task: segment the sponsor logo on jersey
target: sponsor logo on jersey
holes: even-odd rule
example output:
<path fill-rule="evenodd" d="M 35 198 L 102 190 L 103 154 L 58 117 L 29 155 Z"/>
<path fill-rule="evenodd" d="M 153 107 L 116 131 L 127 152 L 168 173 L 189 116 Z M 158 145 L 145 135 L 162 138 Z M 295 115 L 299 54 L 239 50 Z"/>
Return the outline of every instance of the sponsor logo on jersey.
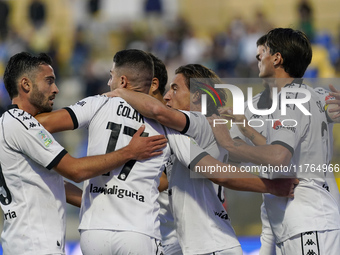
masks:
<path fill-rule="evenodd" d="M 328 95 L 325 97 L 325 101 L 329 100 L 333 100 L 336 98 L 330 95 Z"/>
<path fill-rule="evenodd" d="M 229 220 L 228 214 L 223 210 L 220 212 L 218 212 L 214 211 L 214 214 L 222 219 L 227 220 Z"/>
<path fill-rule="evenodd" d="M 252 119 L 257 119 L 263 117 L 260 115 L 254 114 L 249 118 Z"/>
<path fill-rule="evenodd" d="M 273 124 L 273 129 L 276 130 L 285 129 L 291 131 L 295 133 L 296 132 L 296 128 L 292 126 L 287 126 L 283 125 L 281 121 L 280 120 L 276 120 Z"/>
<path fill-rule="evenodd" d="M 329 187 L 327 184 L 323 184 L 322 187 L 329 192 L 330 192 Z"/>
<path fill-rule="evenodd" d="M 83 107 L 86 103 L 85 101 L 79 101 L 75 104 L 78 105 L 79 105 Z"/>
<path fill-rule="evenodd" d="M 276 120 L 278 121 L 275 121 L 273 125 L 273 129 L 278 130 L 279 128 L 277 127 L 282 126 L 282 122 L 281 124 L 280 120 Z"/>
<path fill-rule="evenodd" d="M 49 136 L 44 130 L 40 130 L 37 135 L 37 136 L 41 142 L 42 142 L 44 146 L 48 148 L 52 143 L 53 145 L 53 141 Z"/>
<path fill-rule="evenodd" d="M 106 185 L 103 187 L 94 186 L 93 184 L 90 184 L 90 193 L 99 193 L 105 195 L 113 195 L 119 198 L 129 198 L 134 199 L 140 202 L 145 202 L 144 196 L 139 194 L 138 192 L 135 192 L 121 188 L 118 187 L 118 185 L 114 185 L 111 187 L 109 187 Z"/>
<path fill-rule="evenodd" d="M 318 108 L 320 113 L 326 112 L 325 111 L 325 110 L 324 106 L 323 106 L 321 101 L 320 100 L 316 102 L 316 104 Z"/>
<path fill-rule="evenodd" d="M 17 216 L 15 211 L 8 210 L 8 212 L 6 213 L 4 213 L 4 220 L 7 220 L 16 218 Z"/>

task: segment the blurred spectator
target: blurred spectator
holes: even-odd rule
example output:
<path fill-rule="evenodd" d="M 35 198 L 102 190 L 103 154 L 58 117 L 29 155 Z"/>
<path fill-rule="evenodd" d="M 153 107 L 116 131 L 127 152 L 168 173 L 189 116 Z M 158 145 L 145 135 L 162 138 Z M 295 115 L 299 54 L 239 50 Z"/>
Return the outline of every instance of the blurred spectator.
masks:
<path fill-rule="evenodd" d="M 181 45 L 182 60 L 183 64 L 197 63 L 201 63 L 204 59 L 204 55 L 207 53 L 208 49 L 208 43 L 204 40 L 201 38 L 196 37 L 194 31 L 191 29 L 189 29 L 183 39 Z"/>
<path fill-rule="evenodd" d="M 46 16 L 46 7 L 44 3 L 38 0 L 33 0 L 29 7 L 29 17 L 31 21 L 35 28 L 39 29 L 45 22 Z"/>
<path fill-rule="evenodd" d="M 0 116 L 6 110 L 8 105 L 10 105 L 10 99 L 6 90 L 2 79 L 0 79 Z M 3 73 L 3 69 L 2 71 L 0 67 L 0 72 Z"/>
<path fill-rule="evenodd" d="M 226 77 L 234 77 L 235 73 L 234 71 L 237 64 L 238 56 L 238 52 L 239 42 L 232 36 L 230 28 L 228 27 L 226 32 L 216 34 L 213 38 L 213 44 L 211 50 L 211 54 L 212 60 L 214 64 L 211 68 L 221 77 L 225 78 Z"/>
<path fill-rule="evenodd" d="M 311 4 L 307 1 L 309 0 L 301 0 L 299 4 L 298 5 L 298 12 L 299 16 L 298 25 L 298 29 L 303 31 L 312 43 L 314 41 L 315 31 L 313 21 L 313 10 Z"/>
<path fill-rule="evenodd" d="M 9 8 L 8 3 L 4 1 L 0 0 L 0 42 L 5 38 L 6 38 L 8 30 L 8 26 Z"/>
<path fill-rule="evenodd" d="M 261 37 L 264 33 L 261 32 L 258 27 L 253 24 L 248 24 L 247 28 L 247 32 L 241 39 L 239 45 L 239 60 L 235 72 L 237 77 L 247 78 L 248 77 L 258 77 L 258 66 L 256 57 L 256 47 L 253 46 L 256 45 L 257 39 Z"/>
<path fill-rule="evenodd" d="M 100 0 L 89 0 L 88 3 L 87 7 L 88 11 L 91 16 L 96 16 L 100 10 Z"/>
<path fill-rule="evenodd" d="M 45 3 L 39 0 L 33 0 L 29 6 L 28 11 L 28 16 L 33 26 L 33 30 L 31 32 L 29 36 L 29 51 L 36 53 L 45 52 L 49 52 L 51 43 L 51 39 L 52 33 L 46 22 L 47 19 L 46 14 L 47 12 Z"/>
<path fill-rule="evenodd" d="M 155 36 L 161 34 L 164 29 L 163 18 L 163 5 L 161 0 L 145 0 L 144 3 L 144 14 L 148 24 L 149 31 L 152 36 Z"/>
<path fill-rule="evenodd" d="M 81 72 L 84 72 L 84 67 L 86 63 L 90 56 L 90 47 L 86 42 L 84 29 L 82 27 L 78 27 L 77 31 L 75 33 L 75 39 L 74 46 L 70 62 L 71 73 L 75 75 L 81 75 Z"/>
<path fill-rule="evenodd" d="M 259 10 L 259 11 L 256 12 L 255 16 L 254 25 L 257 29 L 259 33 L 265 34 L 270 31 L 273 28 L 272 24 L 268 21 L 263 12 Z"/>
<path fill-rule="evenodd" d="M 161 0 L 145 0 L 144 9 L 145 13 L 148 14 L 152 13 L 156 13 L 160 15 L 162 14 L 163 10 L 163 8 Z"/>

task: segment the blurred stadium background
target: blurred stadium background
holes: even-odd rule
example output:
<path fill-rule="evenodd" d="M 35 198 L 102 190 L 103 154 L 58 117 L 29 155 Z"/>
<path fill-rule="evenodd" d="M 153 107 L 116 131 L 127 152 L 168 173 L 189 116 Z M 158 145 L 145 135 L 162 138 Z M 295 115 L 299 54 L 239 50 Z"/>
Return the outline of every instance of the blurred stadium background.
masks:
<path fill-rule="evenodd" d="M 322 78 L 325 84 L 331 82 L 340 90 L 340 61 L 340 2 L 336 0 L 288 0 L 284 1 L 258 0 L 127 0 L 0 0 L 0 115 L 10 102 L 2 80 L 4 68 L 10 56 L 20 51 L 29 51 L 34 53 L 47 52 L 53 57 L 57 81 L 60 92 L 56 100 L 55 109 L 74 103 L 78 100 L 90 95 L 106 92 L 112 58 L 116 51 L 127 48 L 137 48 L 152 52 L 167 64 L 170 82 L 174 74 L 174 70 L 181 65 L 191 63 L 200 63 L 212 69 L 222 78 L 257 77 L 258 73 L 255 56 L 257 39 L 272 27 L 290 27 L 303 30 L 313 43 L 313 60 L 305 75 L 306 78 Z M 234 227 L 241 241 L 246 254 L 257 254 L 259 235 L 261 231 L 260 214 L 261 195 L 244 192 L 236 192 L 227 190 L 227 206 Z M 55 135 L 58 139 L 72 155 L 83 156 L 86 152 L 86 137 L 82 131 L 73 131 Z M 79 209 L 68 205 L 67 232 L 68 254 L 80 254 L 78 245 L 79 235 L 77 230 Z M 333 163 L 340 163 L 340 130 L 337 126 L 334 130 L 334 152 Z"/>

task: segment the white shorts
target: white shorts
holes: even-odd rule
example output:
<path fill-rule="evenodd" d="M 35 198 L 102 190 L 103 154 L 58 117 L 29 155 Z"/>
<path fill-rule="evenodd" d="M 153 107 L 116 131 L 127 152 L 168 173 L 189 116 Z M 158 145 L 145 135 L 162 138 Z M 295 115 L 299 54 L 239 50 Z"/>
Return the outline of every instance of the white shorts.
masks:
<path fill-rule="evenodd" d="M 107 255 L 143 255 L 147 254 L 154 255 L 164 255 L 163 249 L 159 240 L 143 234 L 135 232 L 125 231 L 97 230 L 81 230 L 80 237 L 80 244 L 83 255 L 92 255 L 96 254 Z"/>
<path fill-rule="evenodd" d="M 311 255 L 338 255 L 340 250 L 340 230 L 332 230 L 328 231 L 322 231 L 306 232 L 295 236 L 281 243 L 277 244 L 276 251 L 277 255 L 290 255 L 294 254 Z"/>
<path fill-rule="evenodd" d="M 241 246 L 239 246 L 241 245 L 237 246 L 227 249 L 223 250 L 210 253 L 204 254 L 201 255 L 243 255 L 243 252 Z"/>
<path fill-rule="evenodd" d="M 261 245 L 259 253 L 259 255 L 276 255 L 276 245 L 275 238 L 272 231 L 269 221 L 267 213 L 263 202 L 261 205 L 261 213 L 262 231 L 260 241 L 261 241 Z"/>

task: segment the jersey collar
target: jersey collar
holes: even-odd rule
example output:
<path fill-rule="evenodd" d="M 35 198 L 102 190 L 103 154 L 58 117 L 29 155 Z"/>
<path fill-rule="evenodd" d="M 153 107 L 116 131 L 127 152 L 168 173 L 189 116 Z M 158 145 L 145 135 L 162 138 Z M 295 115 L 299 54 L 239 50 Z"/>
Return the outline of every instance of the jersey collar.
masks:
<path fill-rule="evenodd" d="M 11 104 L 13 105 L 9 105 L 7 109 L 10 110 L 10 109 L 14 109 L 18 108 L 18 105 L 16 104 Z"/>
<path fill-rule="evenodd" d="M 270 97 L 270 90 L 268 86 L 262 93 L 261 92 L 260 98 L 257 104 L 258 109 L 270 109 L 270 108 L 272 105 L 272 100 Z M 289 84 L 287 84 L 283 87 L 288 87 L 292 85 L 293 84 L 302 84 L 303 80 L 302 78 L 296 78 Z"/>

